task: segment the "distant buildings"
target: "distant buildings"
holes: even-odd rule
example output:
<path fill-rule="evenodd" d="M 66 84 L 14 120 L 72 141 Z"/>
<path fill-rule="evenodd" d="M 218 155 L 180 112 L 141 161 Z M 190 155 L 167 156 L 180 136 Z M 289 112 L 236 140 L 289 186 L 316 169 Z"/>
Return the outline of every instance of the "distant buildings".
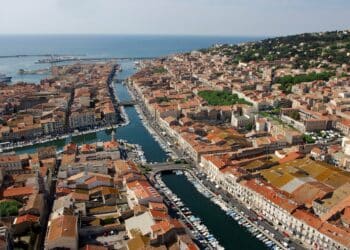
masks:
<path fill-rule="evenodd" d="M 110 94 L 109 85 L 110 75 L 114 73 L 116 65 L 110 63 L 101 64 L 71 65 L 55 67 L 54 71 L 55 73 L 54 78 L 42 80 L 40 85 L 20 84 L 1 86 L 0 90 L 3 94 L 0 99 L 4 104 L 0 105 L 0 114 L 2 115 L 3 121 L 0 126 L 0 141 L 19 141 L 35 139 L 47 135 L 59 135 L 65 132 L 77 129 L 86 129 L 93 128 L 97 126 L 105 126 L 113 124 L 117 122 L 117 117 L 112 98 Z"/>

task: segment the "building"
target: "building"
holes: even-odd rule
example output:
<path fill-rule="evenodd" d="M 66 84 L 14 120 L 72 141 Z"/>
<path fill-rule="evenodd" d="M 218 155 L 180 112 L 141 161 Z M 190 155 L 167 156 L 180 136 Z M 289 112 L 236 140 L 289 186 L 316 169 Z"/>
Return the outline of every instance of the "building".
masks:
<path fill-rule="evenodd" d="M 78 249 L 78 232 L 77 217 L 72 215 L 63 215 L 50 221 L 49 220 L 48 229 L 45 241 L 45 248 L 47 250 L 60 248 L 61 249 L 68 249 L 73 250 Z"/>

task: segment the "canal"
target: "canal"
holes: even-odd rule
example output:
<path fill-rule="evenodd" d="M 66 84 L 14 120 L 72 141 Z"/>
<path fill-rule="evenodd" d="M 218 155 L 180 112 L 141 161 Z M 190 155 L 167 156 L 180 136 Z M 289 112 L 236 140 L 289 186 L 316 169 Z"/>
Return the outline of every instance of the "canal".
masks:
<path fill-rule="evenodd" d="M 126 107 L 125 111 L 130 121 L 128 125 L 121 127 L 115 129 L 116 135 L 117 138 L 127 140 L 128 142 L 141 145 L 143 149 L 148 162 L 164 162 L 168 157 L 166 153 L 154 139 L 152 136 L 144 126 L 135 108 L 133 107 Z M 100 141 L 107 141 L 111 139 L 112 130 L 106 130 L 94 133 L 72 137 L 71 141 L 78 144 L 92 143 Z M 25 153 L 33 153 L 40 147 L 55 145 L 57 150 L 61 150 L 70 140 L 69 138 L 49 142 L 42 144 L 15 149 L 18 154 Z M 116 74 L 116 79 L 125 79 L 134 73 L 134 63 L 131 61 L 122 61 L 121 64 L 123 71 Z M 131 97 L 126 86 L 121 83 L 113 83 L 118 97 L 121 101 L 126 101 L 131 99 Z"/>
<path fill-rule="evenodd" d="M 209 230 L 219 241 L 221 245 L 228 249 L 267 249 L 264 245 L 256 239 L 247 231 L 241 227 L 232 219 L 227 216 L 220 208 L 198 192 L 190 182 L 185 177 L 172 174 L 163 175 L 163 180 L 170 189 L 181 198 L 181 199 L 191 210 L 195 215 L 200 217 Z M 115 129 L 116 135 L 118 139 L 124 139 L 131 143 L 135 143 L 141 145 L 145 153 L 145 156 L 148 162 L 164 162 L 168 157 L 166 153 L 160 146 L 144 126 L 135 108 L 126 106 L 125 111 L 130 121 L 128 125 L 121 127 Z M 84 135 L 72 137 L 71 141 L 78 144 L 91 143 L 99 141 L 107 141 L 111 139 L 112 129 Z M 56 146 L 58 150 L 62 149 L 69 141 L 70 139 L 62 139 L 38 145 L 16 149 L 16 153 L 33 153 L 40 147 L 52 145 Z M 125 79 L 135 72 L 133 61 L 123 61 L 121 64 L 123 71 L 116 74 L 116 79 Z M 126 86 L 118 81 L 114 85 L 118 99 L 122 101 L 126 101 L 132 99 Z"/>
<path fill-rule="evenodd" d="M 247 250 L 266 249 L 266 247 L 263 243 L 259 241 L 249 232 L 245 228 L 240 226 L 236 221 L 226 215 L 226 214 L 220 207 L 216 205 L 200 193 L 197 190 L 190 181 L 188 181 L 185 175 L 163 174 L 162 179 L 168 188 L 180 198 L 185 205 L 187 207 L 192 211 L 194 215 L 200 217 L 204 225 L 208 227 L 210 234 L 211 232 L 214 236 L 225 249 L 234 250 Z"/>

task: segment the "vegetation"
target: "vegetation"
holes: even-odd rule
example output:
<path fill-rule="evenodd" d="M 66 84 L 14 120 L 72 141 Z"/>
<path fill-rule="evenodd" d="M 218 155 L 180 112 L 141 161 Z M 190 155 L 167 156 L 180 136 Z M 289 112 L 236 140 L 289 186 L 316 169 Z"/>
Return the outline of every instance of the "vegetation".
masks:
<path fill-rule="evenodd" d="M 247 131 L 251 131 L 254 127 L 254 125 L 252 124 L 247 124 L 245 127 L 246 132 Z"/>
<path fill-rule="evenodd" d="M 214 106 L 232 105 L 235 104 L 243 104 L 252 105 L 251 103 L 242 98 L 239 98 L 237 94 L 232 94 L 228 92 L 224 91 L 213 91 L 207 90 L 205 91 L 201 91 L 197 94 L 201 97 L 206 101 L 207 101 L 209 105 Z"/>
<path fill-rule="evenodd" d="M 178 159 L 173 162 L 176 164 L 186 164 L 186 160 L 184 159 Z"/>
<path fill-rule="evenodd" d="M 295 110 L 294 110 L 289 114 L 289 118 L 290 117 L 295 120 L 298 121 L 300 120 L 300 115 L 299 111 Z"/>
<path fill-rule="evenodd" d="M 266 60 L 269 61 L 273 61 L 293 58 L 292 63 L 294 68 L 301 68 L 306 69 L 310 67 L 316 67 L 326 61 L 326 64 L 336 64 L 340 65 L 344 63 L 348 63 L 349 59 L 348 53 L 350 52 L 350 33 L 341 31 L 331 31 L 333 32 L 314 33 L 310 33 L 266 39 L 261 41 L 246 43 L 238 45 L 226 45 L 214 46 L 208 50 L 201 50 L 201 52 L 205 53 L 225 55 L 230 57 L 232 63 L 256 61 Z"/>
<path fill-rule="evenodd" d="M 319 73 L 314 72 L 307 74 L 295 75 L 297 76 L 288 75 L 281 77 L 276 78 L 275 82 L 281 84 L 281 90 L 285 92 L 286 93 L 290 93 L 293 85 L 298 84 L 304 82 L 309 82 L 317 80 L 321 80 L 328 81 L 331 77 L 335 75 L 335 72 L 331 71 L 327 71 Z"/>
<path fill-rule="evenodd" d="M 19 202 L 15 201 L 2 201 L 4 202 L 0 202 L 0 217 L 13 216 L 19 215 L 18 214 L 18 210 L 21 206 L 21 204 Z"/>
<path fill-rule="evenodd" d="M 163 102 L 168 102 L 169 100 L 169 98 L 165 97 L 156 97 L 156 102 L 159 104 Z"/>
<path fill-rule="evenodd" d="M 146 174 L 150 172 L 152 169 L 150 167 L 142 165 L 140 165 L 138 166 L 142 174 Z"/>
<path fill-rule="evenodd" d="M 162 74 L 163 73 L 167 73 L 168 71 L 163 67 L 157 67 L 153 69 L 153 73 Z"/>
<path fill-rule="evenodd" d="M 111 217 L 106 218 L 101 220 L 101 225 L 106 225 L 115 223 L 115 218 Z"/>
<path fill-rule="evenodd" d="M 308 143 L 312 144 L 310 143 L 315 143 L 315 139 L 313 139 L 311 135 L 308 135 L 304 134 L 303 137 L 304 142 Z"/>

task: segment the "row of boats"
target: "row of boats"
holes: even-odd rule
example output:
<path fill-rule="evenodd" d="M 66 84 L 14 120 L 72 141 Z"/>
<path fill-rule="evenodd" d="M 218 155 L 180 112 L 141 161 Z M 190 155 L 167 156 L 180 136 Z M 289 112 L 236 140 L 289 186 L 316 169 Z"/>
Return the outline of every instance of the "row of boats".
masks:
<path fill-rule="evenodd" d="M 135 107 L 135 109 L 138 114 L 141 121 L 150 134 L 154 139 L 154 140 L 158 142 L 158 143 L 161 147 L 167 154 L 168 156 L 173 157 L 173 153 L 169 145 L 164 142 L 159 136 L 151 127 L 146 120 L 147 120 L 144 116 L 144 115 L 141 109 L 137 104 Z"/>
<path fill-rule="evenodd" d="M 254 223 L 250 221 L 242 214 L 244 212 L 241 212 L 234 208 L 231 208 L 226 211 L 226 215 L 227 215 L 236 221 L 240 225 L 244 227 L 255 237 L 260 241 L 264 243 L 269 249 L 277 250 L 281 249 L 276 243 L 266 236 L 269 232 L 262 233 L 260 229 L 259 229 L 257 225 L 254 225 Z M 270 236 L 273 237 L 273 235 Z"/>
<path fill-rule="evenodd" d="M 157 174 L 155 177 L 157 184 L 154 186 L 169 199 L 165 201 L 170 204 L 170 207 L 177 211 L 177 214 L 180 218 L 186 225 L 189 229 L 194 239 L 198 241 L 202 245 L 204 249 L 216 249 L 220 250 L 224 249 L 219 243 L 219 242 L 209 231 L 206 225 L 203 224 L 202 220 L 198 217 L 192 214 L 192 213 L 188 207 L 186 207 L 182 200 L 167 187 L 162 180 L 160 174 Z M 184 173 L 178 169 L 175 173 L 179 175 Z"/>
<path fill-rule="evenodd" d="M 169 156 L 172 158 L 176 158 L 172 151 L 170 147 L 170 145 L 163 141 L 160 137 L 154 130 L 147 121 L 147 120 L 142 109 L 143 108 L 138 105 L 135 105 L 135 109 L 139 117 L 139 118 L 152 137 L 153 137 L 155 141 L 159 142 L 158 143 L 161 147 L 167 154 Z M 133 99 L 137 99 L 136 98 L 134 94 L 129 87 L 127 89 L 129 93 L 132 97 Z M 127 81 L 123 81 L 124 84 Z"/>
<path fill-rule="evenodd" d="M 218 196 L 215 195 L 211 192 L 196 178 L 188 172 L 184 172 L 187 178 L 201 194 L 208 198 L 214 203 L 220 207 L 226 214 L 237 222 L 241 226 L 245 228 L 254 236 L 259 240 L 263 242 L 268 248 L 275 250 L 281 249 L 277 244 L 265 235 L 271 232 L 266 232 L 262 233 L 262 229 L 259 228 L 253 221 L 246 217 L 243 211 L 240 211 L 235 207 L 230 206 Z M 275 236 L 273 234 L 269 236 L 272 238 Z"/>
<path fill-rule="evenodd" d="M 114 125 L 112 126 L 108 126 L 98 127 L 82 131 L 76 130 L 72 133 L 69 133 L 57 136 L 48 136 L 36 139 L 34 139 L 28 142 L 20 141 L 19 142 L 7 143 L 2 146 L 0 146 L 0 149 L 4 151 L 11 150 L 18 148 L 26 147 L 31 146 L 38 144 L 42 144 L 58 140 L 61 140 L 66 139 L 70 137 L 74 137 L 91 134 L 102 131 L 116 129 L 114 128 L 122 127 L 128 125 L 129 121 L 127 120 L 126 122 L 119 124 Z"/>
<path fill-rule="evenodd" d="M 237 222 L 241 226 L 245 228 L 253 235 L 259 240 L 263 242 L 266 246 L 268 248 L 275 250 L 281 249 L 275 242 L 270 239 L 274 237 L 274 235 L 270 235 L 270 238 L 266 236 L 271 232 L 263 232 L 253 221 L 246 217 L 243 211 L 240 211 L 236 208 L 230 206 L 218 196 L 209 191 L 200 180 L 196 178 L 189 172 L 185 171 L 185 175 L 188 180 L 192 183 L 199 193 L 210 199 L 213 203 L 219 206 L 226 214 Z M 181 174 L 182 171 L 175 171 L 175 174 Z"/>
<path fill-rule="evenodd" d="M 135 144 L 135 145 L 137 156 L 138 157 L 140 162 L 143 164 L 147 163 L 147 159 L 146 158 L 143 150 L 141 145 L 137 144 Z"/>

